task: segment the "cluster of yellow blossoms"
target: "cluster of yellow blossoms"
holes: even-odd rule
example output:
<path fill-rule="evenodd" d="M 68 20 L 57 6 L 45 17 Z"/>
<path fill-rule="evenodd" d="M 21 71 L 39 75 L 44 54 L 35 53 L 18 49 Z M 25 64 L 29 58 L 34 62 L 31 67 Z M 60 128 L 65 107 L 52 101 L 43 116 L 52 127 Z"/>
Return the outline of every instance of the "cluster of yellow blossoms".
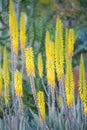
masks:
<path fill-rule="evenodd" d="M 55 60 L 56 70 L 57 76 L 59 80 L 62 79 L 64 68 L 64 51 L 63 38 L 63 30 L 62 23 L 60 19 L 59 18 L 56 22 L 56 26 L 55 39 Z"/>
<path fill-rule="evenodd" d="M 72 108 L 74 96 L 74 82 L 73 78 L 72 67 L 71 62 L 68 61 L 66 68 L 66 72 L 65 81 L 65 88 L 66 98 L 67 104 L 70 108 L 71 106 Z"/>
<path fill-rule="evenodd" d="M 47 77 L 48 83 L 51 87 L 55 87 L 55 71 L 54 60 L 55 60 L 54 57 L 55 59 L 54 54 L 54 43 L 50 41 L 49 37 L 50 39 L 49 34 L 47 31 L 46 36 L 46 40 L 45 44 L 46 48 L 46 63 L 47 73 Z M 48 48 L 47 46 L 48 44 Z"/>
<path fill-rule="evenodd" d="M 10 0 L 9 3 L 9 23 L 10 35 L 12 43 L 12 45 L 13 53 L 17 55 L 18 53 L 18 24 L 17 19 L 15 13 L 13 2 L 14 1 Z"/>

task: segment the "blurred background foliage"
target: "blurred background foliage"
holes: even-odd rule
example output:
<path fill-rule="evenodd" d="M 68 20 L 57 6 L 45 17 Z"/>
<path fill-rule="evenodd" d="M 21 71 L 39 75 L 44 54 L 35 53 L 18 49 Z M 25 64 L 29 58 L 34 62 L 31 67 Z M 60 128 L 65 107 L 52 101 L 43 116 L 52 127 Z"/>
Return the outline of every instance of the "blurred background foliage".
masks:
<path fill-rule="evenodd" d="M 43 55 L 44 70 L 44 74 L 46 77 L 45 62 L 45 43 L 44 45 L 45 39 L 45 33 L 47 29 L 49 31 L 51 36 L 51 40 L 53 40 L 54 42 L 55 36 L 55 22 L 57 17 L 60 17 L 62 20 L 64 27 L 64 28 L 69 27 L 67 28 L 72 28 L 72 26 L 75 30 L 75 51 L 73 59 L 73 66 L 75 66 L 79 64 L 79 54 L 82 52 L 84 52 L 85 57 L 85 61 L 86 69 L 87 71 L 87 60 L 86 56 L 87 46 L 87 12 L 86 14 L 87 1 L 85 0 L 12 0 L 14 1 L 15 11 L 18 19 L 18 23 L 19 23 L 20 17 L 20 12 L 23 11 L 26 13 L 27 26 L 26 33 L 27 41 L 26 46 L 31 46 L 34 48 L 35 62 L 36 69 L 37 67 L 37 56 L 40 51 Z M 9 15 L 8 10 L 9 0 L 0 0 L 0 61 L 2 65 L 2 54 L 3 46 L 6 46 L 8 51 L 9 63 L 10 64 L 11 64 L 10 48 L 11 46 L 9 34 L 9 30 L 8 17 Z M 29 80 L 26 75 L 26 71 L 23 77 L 23 81 L 24 97 L 23 99 L 25 108 L 26 109 L 28 109 L 30 107 L 35 110 L 35 106 L 32 96 L 31 90 L 29 84 Z M 42 84 L 41 80 L 38 75 L 38 69 L 37 69 L 36 70 L 36 76 L 35 81 L 37 89 L 37 91 L 39 90 L 43 90 Z M 18 68 L 20 71 L 21 63 L 20 50 L 19 48 L 18 64 Z M 45 85 L 47 83 L 46 78 L 44 78 Z M 10 72 L 11 70 L 11 65 L 9 67 Z"/>

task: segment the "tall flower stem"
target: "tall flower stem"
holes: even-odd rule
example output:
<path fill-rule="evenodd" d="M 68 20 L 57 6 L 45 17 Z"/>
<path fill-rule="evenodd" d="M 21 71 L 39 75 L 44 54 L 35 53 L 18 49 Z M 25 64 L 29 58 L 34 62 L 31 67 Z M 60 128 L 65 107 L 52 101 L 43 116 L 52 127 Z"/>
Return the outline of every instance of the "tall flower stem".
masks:
<path fill-rule="evenodd" d="M 55 88 L 53 87 L 51 87 L 52 100 L 52 109 L 54 121 L 54 130 L 56 129 L 56 123 L 55 116 L 56 116 L 55 113 L 56 115 L 55 110 Z"/>
<path fill-rule="evenodd" d="M 51 87 L 52 100 L 52 110 L 54 114 L 55 108 L 55 91 L 53 87 Z"/>
<path fill-rule="evenodd" d="M 34 81 L 34 77 L 30 76 L 30 82 L 32 91 L 33 97 L 37 108 L 38 110 L 38 104 L 36 91 Z"/>
<path fill-rule="evenodd" d="M 48 98 L 48 92 L 44 83 L 43 78 L 41 78 L 42 84 L 45 92 Z"/>
<path fill-rule="evenodd" d="M 14 103 L 14 57 L 12 44 L 11 42 L 11 60 L 12 72 L 12 97 Z"/>
<path fill-rule="evenodd" d="M 67 110 L 65 97 L 65 92 L 63 84 L 63 81 L 61 79 L 59 82 L 59 88 L 60 94 L 62 97 L 63 103 L 63 107 L 66 111 Z"/>
<path fill-rule="evenodd" d="M 51 94 L 50 86 L 48 86 L 48 106 L 49 118 L 50 119 L 51 107 L 51 102 L 50 98 Z"/>
<path fill-rule="evenodd" d="M 17 55 L 16 54 L 12 54 L 14 55 L 14 63 L 13 61 L 14 65 L 14 73 L 16 71 L 17 67 Z"/>
<path fill-rule="evenodd" d="M 17 65 L 17 55 L 13 53 L 13 49 L 11 44 L 11 60 L 12 72 L 12 98 L 14 103 L 14 72 L 16 71 Z"/>
<path fill-rule="evenodd" d="M 37 96 L 34 82 L 34 77 L 30 76 L 30 82 L 33 96 L 37 109 L 39 114 L 40 114 L 40 115 L 42 119 L 42 116 L 38 106 Z M 48 130 L 49 130 L 49 129 L 45 121 L 44 120 L 42 125 L 41 123 L 42 130 L 46 130 L 44 129 Z M 44 124 L 44 125 L 43 126 L 43 124 Z"/>
<path fill-rule="evenodd" d="M 69 124 L 68 122 L 68 126 L 69 130 L 72 130 L 71 125 L 71 120 L 69 114 L 67 110 L 68 109 L 66 104 L 65 93 L 63 82 L 63 80 L 60 80 L 59 83 L 60 93 L 62 97 L 63 105 L 63 109 L 65 112 L 65 117 L 68 118 Z"/>

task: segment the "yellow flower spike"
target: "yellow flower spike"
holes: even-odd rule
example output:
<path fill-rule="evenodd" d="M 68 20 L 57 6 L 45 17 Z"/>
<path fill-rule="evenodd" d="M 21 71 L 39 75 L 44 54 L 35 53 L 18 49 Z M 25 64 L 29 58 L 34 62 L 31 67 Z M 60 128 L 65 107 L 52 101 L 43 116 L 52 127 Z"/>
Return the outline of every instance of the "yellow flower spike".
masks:
<path fill-rule="evenodd" d="M 64 66 L 64 55 L 63 42 L 63 30 L 62 23 L 60 19 L 57 19 L 56 23 L 56 27 L 55 40 L 55 62 L 56 68 L 57 76 L 59 80 L 62 79 Z"/>
<path fill-rule="evenodd" d="M 14 12 L 14 8 L 12 0 L 9 0 L 9 25 L 10 31 L 14 31 L 12 30 L 13 26 L 13 21 L 14 19 L 13 18 L 15 13 Z"/>
<path fill-rule="evenodd" d="M 45 106 L 44 93 L 41 91 L 39 91 L 37 96 L 38 100 L 38 105 L 40 113 L 39 112 L 40 117 L 40 121 L 45 121 L 46 119 L 45 110 Z"/>
<path fill-rule="evenodd" d="M 73 75 L 71 62 L 68 61 L 70 60 L 68 60 L 66 68 L 66 72 L 65 81 L 65 89 L 66 99 L 68 107 L 72 107 L 73 103 L 74 95 L 74 82 Z"/>
<path fill-rule="evenodd" d="M 2 93 L 2 76 L 1 67 L 0 70 L 0 96 Z"/>
<path fill-rule="evenodd" d="M 14 28 L 14 33 L 12 38 L 12 42 L 13 50 L 14 54 L 18 55 L 18 24 L 16 16 L 15 15 L 14 22 L 14 26 L 13 24 Z"/>
<path fill-rule="evenodd" d="M 46 32 L 45 45 L 46 58 L 48 57 L 49 51 L 48 52 L 49 48 L 50 40 L 50 35 L 48 31 Z"/>
<path fill-rule="evenodd" d="M 48 83 L 51 87 L 55 87 L 55 72 L 54 59 L 55 61 L 54 52 L 54 44 L 52 41 L 49 45 L 48 53 L 49 51 L 46 63 L 47 73 L 47 77 Z"/>
<path fill-rule="evenodd" d="M 9 0 L 9 27 L 11 36 L 13 36 L 14 31 L 13 30 L 14 26 L 13 25 L 14 21 L 13 23 L 14 19 L 14 14 L 15 16 L 14 8 L 12 0 Z"/>
<path fill-rule="evenodd" d="M 4 47 L 3 56 L 3 72 L 4 86 L 4 98 L 6 106 L 8 103 L 8 92 L 9 88 L 8 90 L 9 84 L 9 75 L 8 62 L 8 58 L 7 54 L 6 47 Z"/>
<path fill-rule="evenodd" d="M 19 97 L 23 97 L 23 93 L 22 84 L 22 74 L 18 71 L 17 70 L 14 74 L 14 85 L 15 91 L 15 95 Z"/>
<path fill-rule="evenodd" d="M 4 84 L 4 85 L 6 89 L 9 85 L 9 74 L 8 63 L 8 59 L 7 54 L 6 47 L 4 47 L 3 56 L 3 72 Z"/>
<path fill-rule="evenodd" d="M 24 12 L 22 12 L 20 18 L 20 39 L 21 49 L 24 50 L 25 49 L 26 41 L 26 17 Z"/>
<path fill-rule="evenodd" d="M 83 91 L 85 84 L 85 74 L 84 61 L 82 53 L 80 59 L 80 64 L 79 77 L 79 91 L 80 97 L 83 101 Z"/>
<path fill-rule="evenodd" d="M 74 31 L 75 30 L 71 29 L 69 31 L 68 44 L 68 53 L 69 57 L 72 57 L 73 56 L 74 48 L 74 38 L 75 40 L 74 35 Z"/>
<path fill-rule="evenodd" d="M 43 75 L 43 64 L 42 57 L 41 53 L 39 53 L 38 58 L 38 66 L 39 76 L 42 77 Z"/>
<path fill-rule="evenodd" d="M 68 56 L 68 28 L 66 28 L 65 31 L 65 61 L 67 65 L 67 61 L 69 57 Z"/>
<path fill-rule="evenodd" d="M 17 56 L 18 52 L 18 24 L 17 19 L 15 14 L 14 7 L 12 0 L 9 0 L 9 25 L 10 33 L 12 41 L 13 53 L 15 53 Z"/>
<path fill-rule="evenodd" d="M 31 46 L 30 48 L 26 48 L 25 51 L 25 57 L 26 67 L 27 75 L 30 76 L 34 77 L 35 75 L 34 61 L 34 59 L 33 50 Z"/>

